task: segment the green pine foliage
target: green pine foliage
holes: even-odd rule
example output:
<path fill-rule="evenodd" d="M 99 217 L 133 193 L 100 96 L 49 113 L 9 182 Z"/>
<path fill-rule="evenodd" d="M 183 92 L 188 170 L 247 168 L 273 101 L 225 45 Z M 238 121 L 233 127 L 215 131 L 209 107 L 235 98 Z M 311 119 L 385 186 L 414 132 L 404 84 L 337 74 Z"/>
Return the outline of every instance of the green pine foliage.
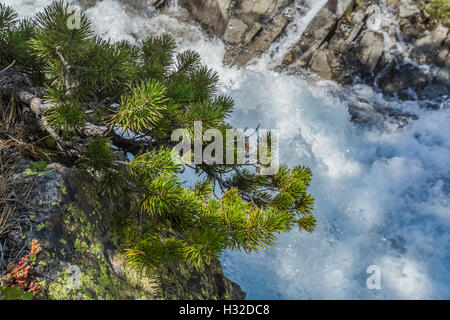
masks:
<path fill-rule="evenodd" d="M 62 99 L 60 100 L 55 100 L 54 108 L 50 109 L 46 114 L 51 126 L 61 134 L 64 139 L 68 139 L 78 133 L 80 128 L 86 123 L 85 114 L 80 106 L 78 102 L 71 101 L 68 99 Z"/>
<path fill-rule="evenodd" d="M 117 215 L 117 233 L 128 261 L 135 269 L 150 271 L 169 263 L 186 262 L 200 269 L 227 250 L 236 250 L 249 253 L 268 249 L 276 244 L 277 234 L 297 228 L 302 231 L 311 232 L 317 224 L 313 214 L 314 199 L 308 191 L 312 176 L 308 168 L 300 166 L 291 169 L 282 165 L 273 176 L 258 175 L 252 168 L 244 165 L 197 164 L 192 168 L 207 177 L 193 188 L 186 187 L 178 178 L 184 167 L 173 162 L 171 132 L 182 127 L 193 133 L 194 121 L 203 121 L 203 131 L 214 127 L 222 132 L 232 127 L 226 122 L 235 107 L 231 97 L 217 94 L 218 74 L 202 64 L 198 53 L 189 50 L 177 54 L 175 40 L 168 34 L 148 38 L 136 44 L 126 42 L 112 43 L 94 36 L 90 20 L 82 14 L 80 29 L 69 29 L 67 21 L 71 14 L 68 5 L 57 0 L 31 20 L 18 20 L 17 15 L 7 6 L 0 6 L 0 70 L 15 60 L 15 70 L 28 70 L 36 74 L 36 83 L 46 88 L 45 101 L 49 107 L 45 114 L 46 119 L 62 139 L 81 144 L 83 149 L 74 162 L 79 168 L 90 172 L 97 182 L 101 193 L 114 198 L 121 210 Z M 104 128 L 103 135 L 95 137 L 87 136 L 84 129 L 89 125 Z M 134 158 L 130 162 L 123 155 L 131 152 Z"/>
<path fill-rule="evenodd" d="M 31 45 L 28 41 L 31 37 L 35 36 L 35 28 L 34 21 L 27 19 L 19 20 L 17 15 L 13 9 L 0 3 L 0 66 L 7 66 L 14 62 L 18 66 L 30 72 L 38 70 L 38 65 L 30 58 L 32 53 Z"/>
<path fill-rule="evenodd" d="M 115 159 L 115 155 L 113 150 L 111 148 L 111 140 L 106 137 L 98 137 L 89 141 L 86 145 L 85 151 L 80 157 L 79 163 L 79 167 L 85 169 L 91 169 L 95 172 L 102 173 L 103 170 L 107 170 L 111 168 Z"/>
<path fill-rule="evenodd" d="M 157 125 L 162 116 L 161 112 L 164 110 L 164 104 L 169 100 L 166 98 L 167 92 L 167 88 L 159 82 L 154 80 L 150 80 L 142 83 L 131 90 L 130 94 L 122 96 L 121 101 L 121 107 L 111 118 L 111 125 L 119 127 L 124 131 L 130 131 L 136 134 L 144 131 Z"/>

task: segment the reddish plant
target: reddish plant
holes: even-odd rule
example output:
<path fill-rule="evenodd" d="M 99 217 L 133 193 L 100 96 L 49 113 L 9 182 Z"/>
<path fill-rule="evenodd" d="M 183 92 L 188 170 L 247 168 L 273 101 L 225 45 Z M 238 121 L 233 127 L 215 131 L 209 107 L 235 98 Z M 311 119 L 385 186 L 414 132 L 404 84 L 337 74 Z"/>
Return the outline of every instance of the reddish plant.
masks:
<path fill-rule="evenodd" d="M 17 287 L 25 291 L 30 291 L 35 294 L 40 290 L 39 285 L 30 278 L 32 272 L 32 268 L 29 264 L 29 260 L 32 255 L 36 255 L 42 250 L 37 240 L 32 240 L 31 245 L 31 252 L 21 259 L 18 264 L 5 274 L 0 280 L 10 286 Z"/>

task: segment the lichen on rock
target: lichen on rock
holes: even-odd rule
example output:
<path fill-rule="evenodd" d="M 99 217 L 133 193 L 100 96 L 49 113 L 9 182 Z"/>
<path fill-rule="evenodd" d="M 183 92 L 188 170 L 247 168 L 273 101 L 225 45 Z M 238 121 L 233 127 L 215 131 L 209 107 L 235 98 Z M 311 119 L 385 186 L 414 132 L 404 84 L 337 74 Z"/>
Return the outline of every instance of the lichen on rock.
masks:
<path fill-rule="evenodd" d="M 43 250 L 32 263 L 34 279 L 42 289 L 36 298 L 53 299 L 223 299 L 229 298 L 240 299 L 245 297 L 241 289 L 224 276 L 219 262 L 215 261 L 201 272 L 187 266 L 166 266 L 159 272 L 147 275 L 131 269 L 127 266 L 121 253 L 119 240 L 114 235 L 114 220 L 117 209 L 112 199 L 99 196 L 96 186 L 91 176 L 82 171 L 53 163 L 47 167 L 47 174 L 25 174 L 32 161 L 20 160 L 13 179 L 34 185 L 24 206 L 31 223 L 30 230 L 24 239 L 8 239 L 25 243 L 29 239 L 37 239 Z"/>

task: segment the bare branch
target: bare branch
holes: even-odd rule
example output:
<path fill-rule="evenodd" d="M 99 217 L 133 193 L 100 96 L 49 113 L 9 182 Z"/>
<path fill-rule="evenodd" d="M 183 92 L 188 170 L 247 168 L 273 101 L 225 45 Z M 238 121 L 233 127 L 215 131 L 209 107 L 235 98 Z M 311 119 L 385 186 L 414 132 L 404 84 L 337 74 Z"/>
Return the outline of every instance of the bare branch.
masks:
<path fill-rule="evenodd" d="M 51 106 L 45 103 L 39 98 L 27 90 L 21 88 L 17 88 L 15 94 L 18 100 L 23 103 L 29 106 L 31 110 L 35 115 L 39 126 L 44 132 L 46 132 L 55 140 L 58 147 L 61 151 L 65 151 L 72 155 L 78 155 L 82 149 L 82 145 L 76 142 L 71 142 L 63 140 L 57 133 L 50 125 L 47 119 L 43 113 L 51 107 Z M 14 95 L 14 91 L 10 93 Z"/>
<path fill-rule="evenodd" d="M 73 84 L 71 82 L 71 76 L 70 71 L 72 67 L 65 59 L 64 57 L 59 50 L 60 48 L 58 45 L 55 49 L 55 51 L 63 65 L 65 71 L 64 74 L 66 90 L 69 92 L 73 88 Z"/>
<path fill-rule="evenodd" d="M 199 166 L 201 169 L 203 171 L 214 178 L 214 180 L 218 182 L 222 190 L 223 193 L 225 189 L 229 189 L 233 187 L 234 186 L 223 179 L 222 175 L 214 171 L 214 170 L 211 166 L 206 164 L 203 164 Z M 254 203 L 254 200 L 267 204 L 269 204 L 269 201 L 253 193 L 238 189 L 238 190 L 242 197 L 245 201 Z M 231 168 L 240 175 L 244 175 L 235 168 Z"/>
<path fill-rule="evenodd" d="M 9 66 L 4 69 L 0 71 L 0 74 L 7 71 L 9 69 L 15 64 L 15 59 Z"/>

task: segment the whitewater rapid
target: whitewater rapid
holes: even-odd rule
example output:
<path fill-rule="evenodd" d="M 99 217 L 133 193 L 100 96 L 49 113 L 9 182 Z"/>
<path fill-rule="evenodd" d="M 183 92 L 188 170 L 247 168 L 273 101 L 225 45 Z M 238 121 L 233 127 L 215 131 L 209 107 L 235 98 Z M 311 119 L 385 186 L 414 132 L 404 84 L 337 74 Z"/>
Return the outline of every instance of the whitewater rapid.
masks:
<path fill-rule="evenodd" d="M 171 31 L 180 43 L 180 49 L 194 49 L 200 53 L 204 62 L 221 74 L 221 91 L 233 97 L 237 105 L 231 122 L 236 128 L 257 127 L 280 130 L 280 160 L 290 165 L 304 164 L 310 167 L 314 175 L 311 192 L 316 198 L 315 214 L 318 220 L 318 227 L 311 235 L 295 231 L 281 235 L 275 248 L 268 252 L 249 255 L 228 251 L 222 258 L 225 273 L 232 280 L 240 284 L 250 299 L 450 299 L 450 111 L 449 104 L 442 104 L 440 109 L 432 111 L 421 108 L 417 102 L 389 100 L 370 88 L 360 85 L 345 89 L 328 81 L 313 82 L 299 77 L 272 71 L 270 67 L 293 43 L 314 13 L 326 1 L 309 1 L 311 7 L 306 15 L 295 16 L 295 23 L 288 28 L 287 35 L 256 63 L 242 69 L 223 66 L 224 46 L 219 40 L 208 40 L 198 27 L 178 22 L 168 15 L 146 16 L 130 16 L 117 0 L 104 0 L 86 11 L 98 34 L 116 41 L 123 39 L 133 41 L 151 34 Z M 361 127 L 350 121 L 347 96 L 361 97 L 370 102 L 388 103 L 394 109 L 417 115 L 417 120 L 411 120 L 407 126 L 399 128 L 394 119 L 386 119 L 382 127 Z M 51 1 L 41 0 L 0 0 L 17 9 L 22 16 L 32 15 Z M 381 290 L 371 290 L 366 286 L 367 267 L 377 265 L 381 272 Z M 175 5 L 170 9 L 173 14 L 178 10 Z"/>

